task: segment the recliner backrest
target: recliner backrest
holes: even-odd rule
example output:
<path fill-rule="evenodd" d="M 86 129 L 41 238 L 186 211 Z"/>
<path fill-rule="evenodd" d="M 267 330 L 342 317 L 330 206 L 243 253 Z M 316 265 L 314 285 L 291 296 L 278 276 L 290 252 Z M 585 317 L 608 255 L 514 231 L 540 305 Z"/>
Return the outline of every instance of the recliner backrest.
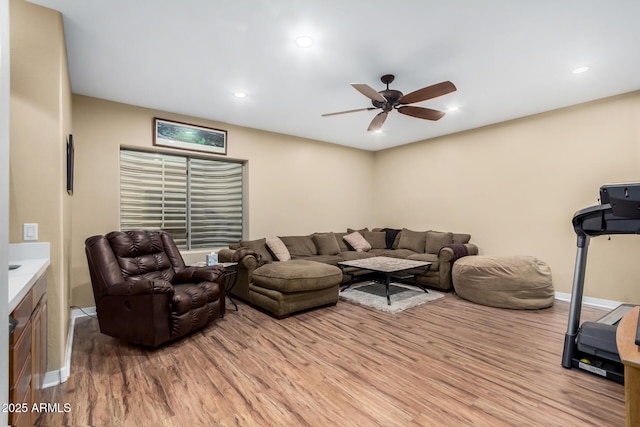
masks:
<path fill-rule="evenodd" d="M 149 280 L 161 279 L 171 282 L 174 275 L 173 267 L 164 249 L 164 246 L 158 232 L 150 232 L 142 230 L 124 231 L 117 231 L 108 233 L 105 237 L 109 243 L 119 264 L 124 279 L 130 280 L 151 279 Z"/>

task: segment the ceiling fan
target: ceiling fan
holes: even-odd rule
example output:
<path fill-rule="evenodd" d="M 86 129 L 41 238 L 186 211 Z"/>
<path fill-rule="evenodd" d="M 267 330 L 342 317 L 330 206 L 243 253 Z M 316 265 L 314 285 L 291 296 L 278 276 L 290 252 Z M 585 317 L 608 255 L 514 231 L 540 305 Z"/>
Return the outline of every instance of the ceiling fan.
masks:
<path fill-rule="evenodd" d="M 438 120 L 444 116 L 444 112 L 432 109 L 406 105 L 432 99 L 458 90 L 450 80 L 422 88 L 405 95 L 401 91 L 389 89 L 389 84 L 394 81 L 395 75 L 388 74 L 381 77 L 382 83 L 386 84 L 387 88 L 379 92 L 372 88 L 366 84 L 350 84 L 357 90 L 372 100 L 373 107 L 350 110 L 326 114 L 322 114 L 323 117 L 368 110 L 382 109 L 382 111 L 375 116 L 368 127 L 368 131 L 375 131 L 380 129 L 385 121 L 389 112 L 394 109 L 403 114 L 414 117 L 434 121 Z"/>

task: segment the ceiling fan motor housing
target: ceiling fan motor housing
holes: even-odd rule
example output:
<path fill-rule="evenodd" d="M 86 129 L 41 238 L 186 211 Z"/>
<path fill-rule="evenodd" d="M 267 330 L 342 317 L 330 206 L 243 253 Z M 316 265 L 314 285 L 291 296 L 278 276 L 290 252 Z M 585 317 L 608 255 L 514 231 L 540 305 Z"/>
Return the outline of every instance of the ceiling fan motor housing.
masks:
<path fill-rule="evenodd" d="M 399 104 L 400 100 L 403 96 L 402 92 L 395 90 L 387 89 L 379 92 L 388 102 L 376 101 L 378 100 L 372 100 L 372 104 L 377 108 L 381 108 L 384 111 L 388 112 L 392 110 L 396 106 Z"/>

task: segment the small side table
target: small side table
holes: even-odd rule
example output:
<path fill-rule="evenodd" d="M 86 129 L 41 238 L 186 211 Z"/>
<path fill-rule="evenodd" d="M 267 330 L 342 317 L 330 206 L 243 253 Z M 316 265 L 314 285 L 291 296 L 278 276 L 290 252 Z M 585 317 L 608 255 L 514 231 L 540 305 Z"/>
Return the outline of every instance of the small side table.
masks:
<path fill-rule="evenodd" d="M 235 285 L 237 280 L 237 263 L 230 262 L 228 263 L 219 263 L 224 267 L 225 289 L 225 295 L 233 305 L 238 312 L 238 307 L 236 303 L 233 299 L 231 295 L 231 291 Z"/>

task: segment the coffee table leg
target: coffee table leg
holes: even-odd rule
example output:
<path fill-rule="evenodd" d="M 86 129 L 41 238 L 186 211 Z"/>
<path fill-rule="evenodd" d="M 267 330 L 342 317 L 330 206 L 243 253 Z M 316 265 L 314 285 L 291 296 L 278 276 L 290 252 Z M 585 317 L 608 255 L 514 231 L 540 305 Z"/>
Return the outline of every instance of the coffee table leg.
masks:
<path fill-rule="evenodd" d="M 385 280 L 386 296 L 388 304 L 389 305 L 391 305 L 390 296 L 390 274 L 385 274 Z"/>

